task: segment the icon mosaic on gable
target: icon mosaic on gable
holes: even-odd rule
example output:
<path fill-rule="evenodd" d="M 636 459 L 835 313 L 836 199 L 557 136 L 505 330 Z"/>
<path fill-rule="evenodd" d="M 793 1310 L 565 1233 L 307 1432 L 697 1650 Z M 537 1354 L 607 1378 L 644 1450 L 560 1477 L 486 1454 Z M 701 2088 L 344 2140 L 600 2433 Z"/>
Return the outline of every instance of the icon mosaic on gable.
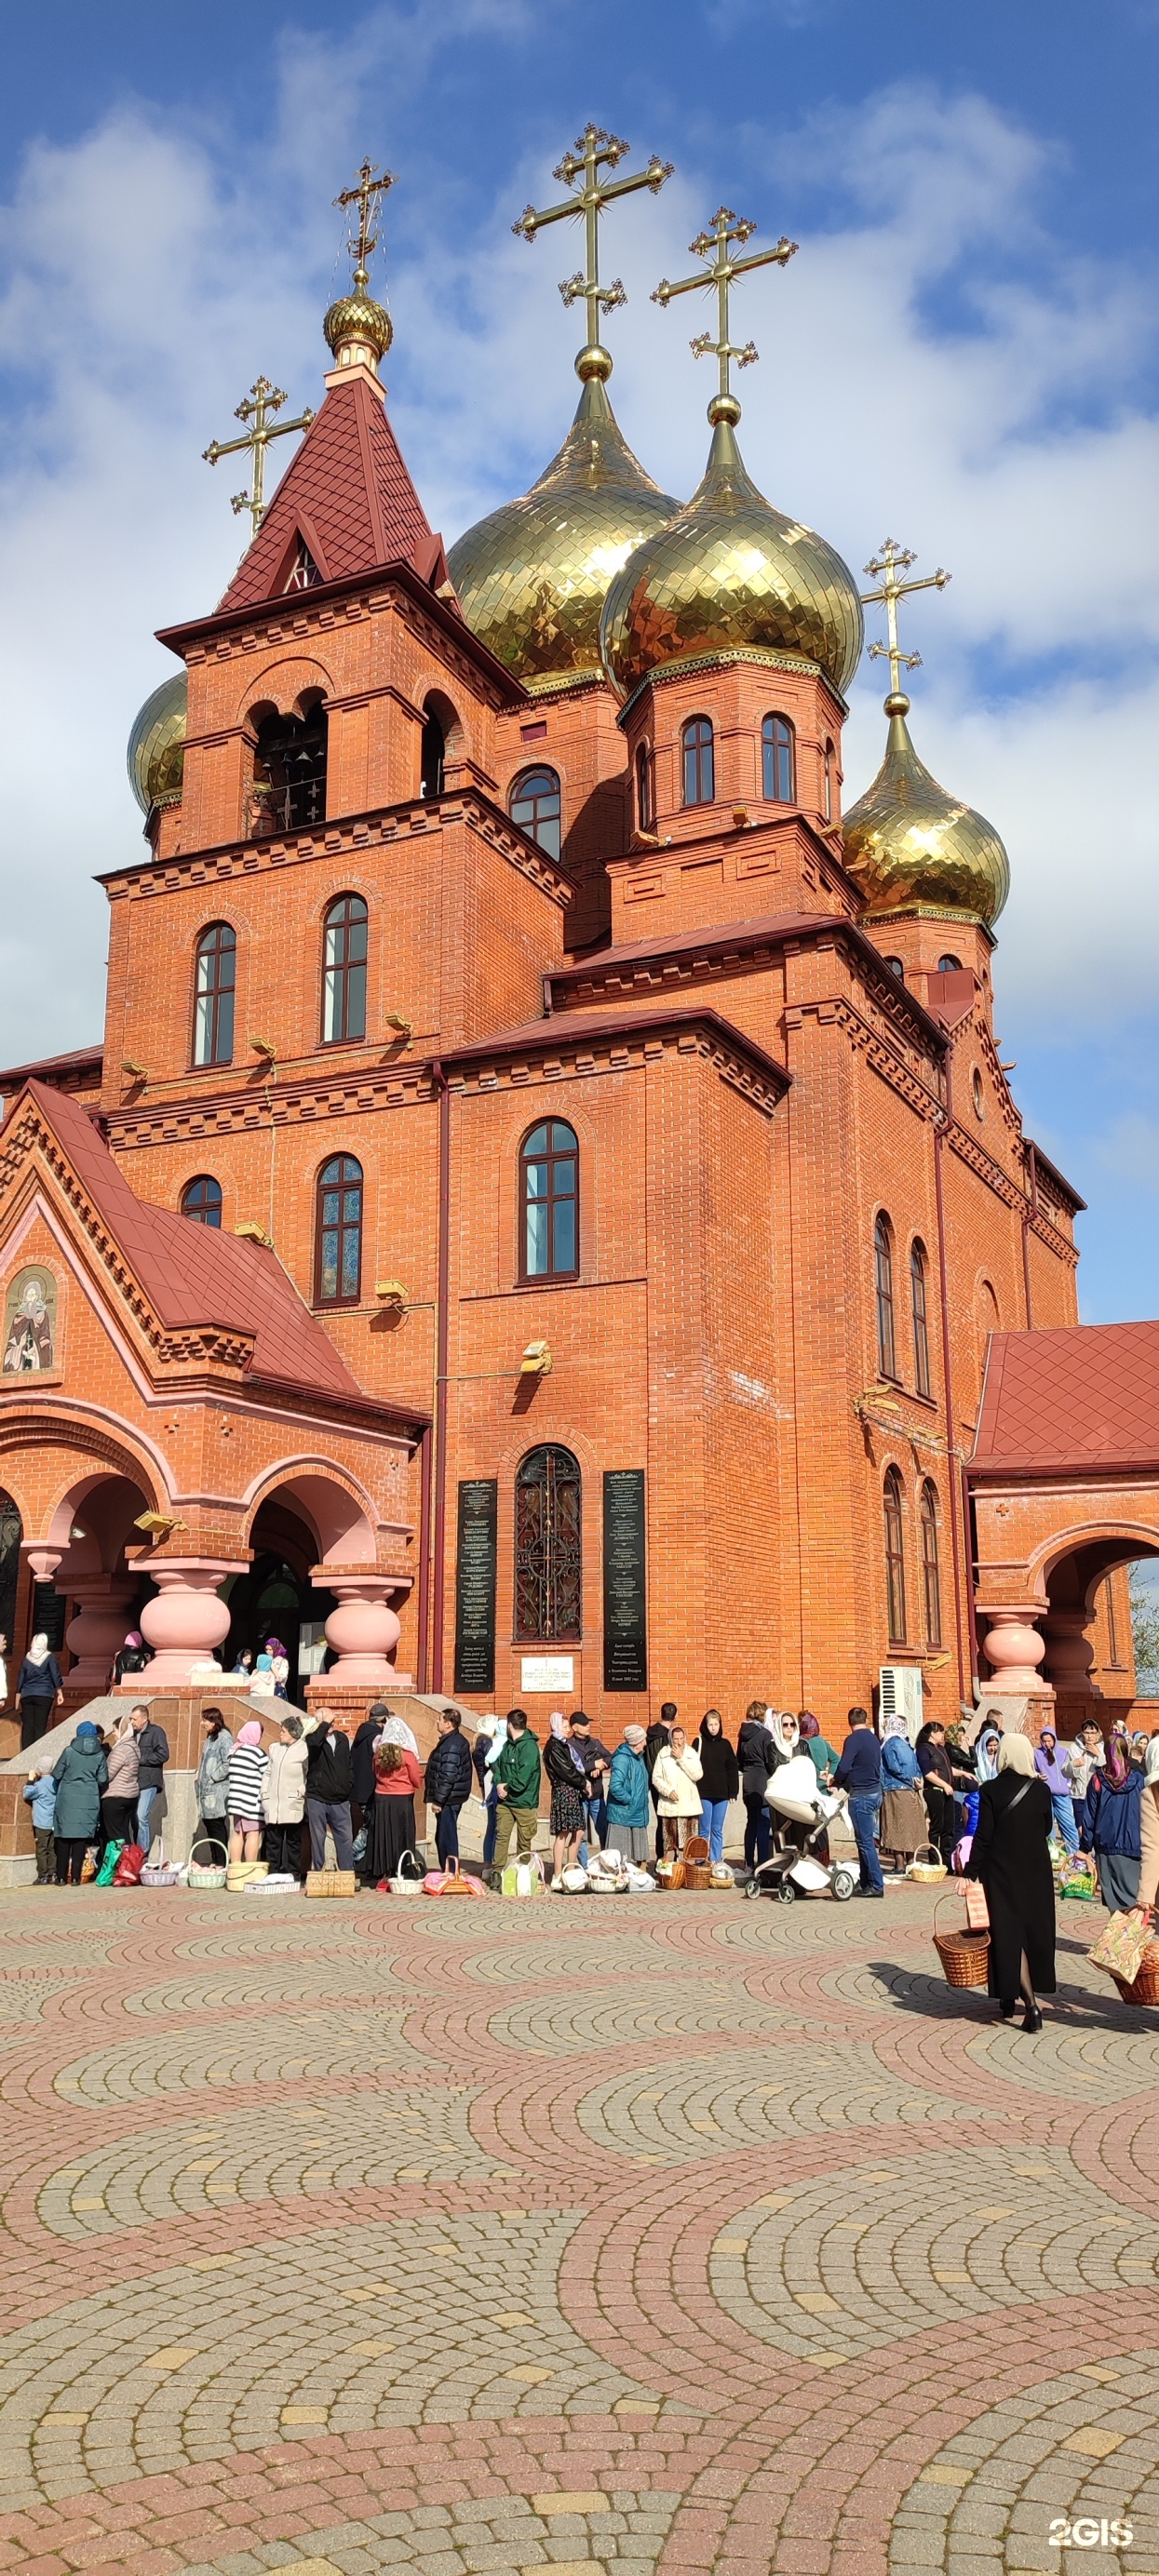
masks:
<path fill-rule="evenodd" d="M 20 1270 L 9 1284 L 5 1295 L 2 1372 L 5 1376 L 43 1373 L 57 1369 L 57 1285 L 50 1271 L 39 1266 Z"/>

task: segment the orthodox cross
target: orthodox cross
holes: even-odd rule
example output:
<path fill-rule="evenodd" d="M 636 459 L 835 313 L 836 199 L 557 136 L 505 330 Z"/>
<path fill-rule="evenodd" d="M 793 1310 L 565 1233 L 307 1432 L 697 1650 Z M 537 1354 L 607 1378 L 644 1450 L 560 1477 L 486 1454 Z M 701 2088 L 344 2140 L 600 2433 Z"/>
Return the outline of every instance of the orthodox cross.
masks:
<path fill-rule="evenodd" d="M 901 695 L 901 669 L 912 670 L 922 666 L 920 653 L 905 654 L 900 651 L 897 617 L 897 603 L 900 598 L 930 587 L 945 588 L 952 576 L 941 567 L 932 575 L 909 581 L 899 578 L 917 559 L 915 552 L 899 547 L 894 539 L 884 541 L 879 554 L 865 566 L 865 573 L 881 582 L 881 587 L 868 594 L 861 595 L 863 605 L 882 604 L 886 607 L 888 642 L 873 642 L 869 648 L 869 658 L 889 658 L 891 695 Z"/>
<path fill-rule="evenodd" d="M 256 537 L 265 511 L 264 488 L 265 451 L 272 439 L 308 427 L 316 416 L 310 408 L 296 419 L 270 426 L 271 417 L 285 402 L 287 394 L 260 375 L 246 399 L 237 407 L 234 416 L 248 425 L 243 436 L 224 442 L 213 440 L 202 456 L 214 466 L 222 456 L 247 449 L 252 452 L 251 489 L 232 497 L 231 507 L 235 515 L 247 508 L 251 514 L 252 537 Z"/>
<path fill-rule="evenodd" d="M 690 245 L 690 251 L 708 263 L 703 272 L 679 282 L 661 281 L 651 298 L 666 308 L 673 297 L 697 289 L 716 287 L 718 302 L 718 337 L 714 340 L 707 331 L 689 343 L 695 356 L 713 352 L 719 360 L 719 393 L 709 412 L 710 419 L 739 419 L 740 408 L 731 392 L 729 377 L 730 362 L 735 359 L 740 368 L 757 360 L 758 352 L 752 340 L 742 347 L 732 343 L 729 337 L 729 293 L 734 278 L 772 262 L 784 267 L 799 247 L 784 236 L 774 246 L 743 259 L 732 256 L 733 245 L 743 246 L 754 234 L 757 225 L 722 206 L 713 218 L 711 230 L 704 231 Z M 718 412 L 715 404 L 723 404 L 726 408 Z"/>
<path fill-rule="evenodd" d="M 626 291 L 618 278 L 606 289 L 599 282 L 599 218 L 608 203 L 646 187 L 655 195 L 673 171 L 674 164 L 661 162 L 654 154 L 644 170 L 619 180 L 601 179 L 601 171 L 613 169 L 631 148 L 629 144 L 589 123 L 570 153 L 566 153 L 552 175 L 576 191 L 572 196 L 547 210 L 536 210 L 529 204 L 511 228 L 515 234 L 532 242 L 540 228 L 561 220 L 584 218 L 586 238 L 586 267 L 559 285 L 565 307 L 582 298 L 587 305 L 587 339 L 589 347 L 599 347 L 600 316 L 627 302 Z"/>
<path fill-rule="evenodd" d="M 359 171 L 357 185 L 340 193 L 332 203 L 344 209 L 356 203 L 360 209 L 358 231 L 348 237 L 347 249 L 355 259 L 354 284 L 365 287 L 368 283 L 368 261 L 377 245 L 378 235 L 370 229 L 377 218 L 383 196 L 394 183 L 396 175 L 385 170 L 377 176 L 373 175 L 371 160 L 365 159 Z"/>

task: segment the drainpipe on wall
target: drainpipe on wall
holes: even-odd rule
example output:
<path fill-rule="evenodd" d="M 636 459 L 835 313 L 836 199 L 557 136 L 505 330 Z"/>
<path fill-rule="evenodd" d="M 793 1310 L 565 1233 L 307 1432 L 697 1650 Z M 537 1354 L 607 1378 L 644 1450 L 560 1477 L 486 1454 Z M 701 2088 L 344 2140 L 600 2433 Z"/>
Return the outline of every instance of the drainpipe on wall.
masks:
<path fill-rule="evenodd" d="M 431 1519 L 431 1478 L 433 1425 L 428 1423 L 420 1434 L 420 1536 L 417 1620 L 416 1686 L 420 1695 L 427 1690 Z"/>
<path fill-rule="evenodd" d="M 947 1432 L 947 1456 L 954 1576 L 955 1639 L 960 1700 L 966 1695 L 962 1648 L 962 1535 L 960 1527 L 960 1481 L 955 1453 L 955 1426 L 953 1400 L 942 1164 L 943 1126 L 938 1124 L 934 1134 L 935 1189 L 938 1229 L 939 1273 L 941 1309 L 943 1376 Z"/>
<path fill-rule="evenodd" d="M 435 1443 L 433 1533 L 433 1630 L 431 1660 L 431 1690 L 443 1692 L 443 1648 L 445 1617 L 445 1543 L 448 1383 L 450 1185 L 450 1095 L 441 1060 L 433 1060 L 432 1079 L 439 1087 L 439 1221 L 436 1314 L 436 1378 L 434 1435 Z"/>

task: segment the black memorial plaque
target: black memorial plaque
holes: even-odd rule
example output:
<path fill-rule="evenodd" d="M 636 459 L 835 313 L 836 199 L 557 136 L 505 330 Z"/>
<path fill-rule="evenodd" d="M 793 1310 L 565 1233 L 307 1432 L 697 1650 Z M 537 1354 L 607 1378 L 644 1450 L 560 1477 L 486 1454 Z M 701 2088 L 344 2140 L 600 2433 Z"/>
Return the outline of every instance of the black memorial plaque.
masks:
<path fill-rule="evenodd" d="M 647 1688 L 647 1615 L 645 1555 L 645 1471 L 623 1470 L 604 1472 L 603 1564 L 604 1568 L 604 1689 L 609 1692 L 640 1692 Z"/>
<path fill-rule="evenodd" d="M 457 1692 L 492 1692 L 495 1681 L 496 1578 L 497 1562 L 497 1479 L 461 1480 L 458 1490 L 458 1517 L 456 1595 L 455 1686 Z"/>

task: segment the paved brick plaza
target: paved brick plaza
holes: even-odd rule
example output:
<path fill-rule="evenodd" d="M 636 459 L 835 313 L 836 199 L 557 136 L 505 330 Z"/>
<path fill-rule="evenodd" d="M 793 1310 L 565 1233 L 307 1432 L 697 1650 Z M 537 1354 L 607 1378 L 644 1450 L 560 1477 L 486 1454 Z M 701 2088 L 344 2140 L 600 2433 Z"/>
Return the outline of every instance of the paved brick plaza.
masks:
<path fill-rule="evenodd" d="M 986 2001 L 949 1993 L 929 1945 L 930 1892 L 905 1889 L 881 1908 L 751 1905 L 737 1898 L 350 1904 L 65 1891 L 0 1898 L 4 2225 L 0 2565 L 42 2576 L 101 2566 L 233 2576 L 271 2567 L 326 2571 L 628 2568 L 822 2576 L 882 2569 L 1159 2569 L 1158 2017 L 1129 2012 L 1082 1958 L 1102 1914 L 1071 1908 L 1063 1923 L 1061 2010 L 1035 2040 L 993 2024 Z M 1129 2549 L 1052 2550 L 1050 2523 L 1065 2515 L 1131 2519 Z"/>

